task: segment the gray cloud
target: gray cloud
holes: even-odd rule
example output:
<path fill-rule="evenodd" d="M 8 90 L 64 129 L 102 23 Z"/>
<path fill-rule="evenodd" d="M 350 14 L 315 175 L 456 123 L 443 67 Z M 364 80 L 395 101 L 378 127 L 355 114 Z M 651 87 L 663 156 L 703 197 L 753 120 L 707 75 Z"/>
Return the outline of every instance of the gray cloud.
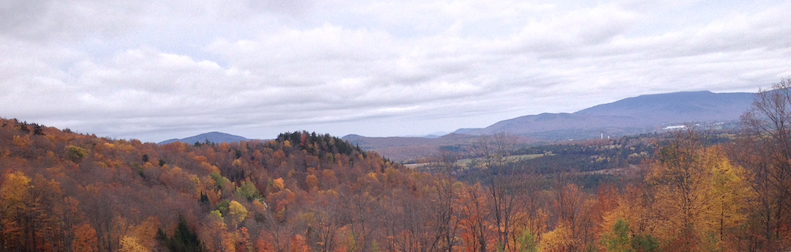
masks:
<path fill-rule="evenodd" d="M 786 60 L 791 54 L 791 23 L 787 17 L 791 4 L 781 1 L 764 1 L 754 4 L 677 1 L 539 2 L 510 1 L 478 2 L 372 1 L 282 1 L 217 2 L 211 1 L 174 1 L 131 3 L 96 1 L 8 1 L 0 10 L 0 91 L 0 115 L 107 136 L 157 141 L 216 129 L 249 137 L 270 138 L 283 131 L 305 129 L 336 134 L 409 135 L 452 130 L 461 127 L 481 127 L 510 117 L 543 112 L 571 112 L 596 104 L 647 93 L 695 90 L 730 91 L 755 91 L 791 74 Z"/>

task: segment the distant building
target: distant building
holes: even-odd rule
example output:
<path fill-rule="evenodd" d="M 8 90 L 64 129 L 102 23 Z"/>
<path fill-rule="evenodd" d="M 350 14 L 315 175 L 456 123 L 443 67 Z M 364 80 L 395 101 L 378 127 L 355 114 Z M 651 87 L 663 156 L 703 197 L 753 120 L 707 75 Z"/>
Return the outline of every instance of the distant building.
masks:
<path fill-rule="evenodd" d="M 667 131 L 671 131 L 680 130 L 686 129 L 688 127 L 685 125 L 673 125 L 662 128 Z"/>

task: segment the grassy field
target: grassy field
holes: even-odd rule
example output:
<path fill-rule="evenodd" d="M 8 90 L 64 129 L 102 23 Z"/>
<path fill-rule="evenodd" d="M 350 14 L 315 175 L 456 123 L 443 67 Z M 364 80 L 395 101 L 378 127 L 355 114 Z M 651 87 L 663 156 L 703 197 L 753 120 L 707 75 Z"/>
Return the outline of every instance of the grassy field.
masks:
<path fill-rule="evenodd" d="M 548 153 L 546 154 L 534 154 L 514 155 L 505 157 L 505 161 L 506 163 L 510 163 L 524 160 L 528 160 L 538 158 L 547 155 L 553 155 L 552 153 Z M 482 161 L 484 159 L 482 158 L 478 158 L 474 159 L 462 159 L 457 161 L 456 164 L 461 167 L 463 168 L 467 168 L 473 161 L 474 160 Z"/>
<path fill-rule="evenodd" d="M 537 158 L 548 155 L 550 156 L 555 154 L 549 153 L 545 154 L 531 154 L 517 155 L 509 156 L 505 157 L 505 162 L 510 163 L 524 160 L 528 160 Z M 482 161 L 484 158 L 477 158 L 473 159 L 467 158 L 469 159 L 461 159 L 456 161 L 456 165 L 463 169 L 467 169 L 470 164 L 475 160 Z M 427 163 L 416 163 L 414 164 L 405 164 L 406 167 L 413 168 L 420 168 L 429 164 Z"/>

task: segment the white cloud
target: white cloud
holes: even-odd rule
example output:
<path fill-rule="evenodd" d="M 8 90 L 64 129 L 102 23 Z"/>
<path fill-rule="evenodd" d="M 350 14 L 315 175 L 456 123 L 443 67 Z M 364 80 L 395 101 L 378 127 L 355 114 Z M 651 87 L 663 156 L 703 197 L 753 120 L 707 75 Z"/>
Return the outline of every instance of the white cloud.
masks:
<path fill-rule="evenodd" d="M 540 112 L 570 112 L 600 103 L 646 93 L 694 90 L 731 91 L 754 91 L 790 74 L 786 60 L 791 53 L 791 23 L 787 17 L 791 4 L 780 1 L 764 1 L 754 4 L 677 1 L 564 1 L 498 1 L 490 2 L 466 1 L 433 2 L 419 1 L 298 1 L 271 1 L 223 2 L 209 1 L 120 2 L 90 1 L 12 1 L 0 10 L 0 80 L 2 117 L 11 117 L 115 137 L 135 137 L 150 141 L 219 129 L 251 137 L 272 138 L 277 132 L 304 128 L 333 134 L 410 135 L 466 127 L 480 127 L 511 117 Z"/>

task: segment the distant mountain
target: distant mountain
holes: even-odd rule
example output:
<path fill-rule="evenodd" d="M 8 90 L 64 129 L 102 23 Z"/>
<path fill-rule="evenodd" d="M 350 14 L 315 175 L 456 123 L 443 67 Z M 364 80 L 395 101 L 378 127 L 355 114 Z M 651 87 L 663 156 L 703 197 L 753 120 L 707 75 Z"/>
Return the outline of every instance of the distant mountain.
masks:
<path fill-rule="evenodd" d="M 749 109 L 755 96 L 753 93 L 714 93 L 707 91 L 699 91 L 646 95 L 624 99 L 611 103 L 599 105 L 572 113 L 544 113 L 536 115 L 529 115 L 501 121 L 485 128 L 460 129 L 454 132 L 458 134 L 479 135 L 501 132 L 541 139 L 580 139 L 597 137 L 602 132 L 613 135 L 631 134 L 654 131 L 668 125 L 688 123 L 717 122 L 725 122 L 738 120 L 741 114 Z"/>
<path fill-rule="evenodd" d="M 452 132 L 440 131 L 436 131 L 438 132 L 433 132 L 428 134 L 422 135 L 406 135 L 398 136 L 396 137 L 400 137 L 413 138 L 411 137 L 418 138 L 438 138 L 448 134 Z"/>
<path fill-rule="evenodd" d="M 501 121 L 484 128 L 465 128 L 459 129 L 450 134 L 435 138 L 423 137 L 367 137 L 356 135 L 349 135 L 342 138 L 354 145 L 359 145 L 362 149 L 375 151 L 392 160 L 401 161 L 413 160 L 439 153 L 439 148 L 448 149 L 468 148 L 480 135 L 504 132 L 521 137 L 519 141 L 523 144 L 572 139 L 578 140 L 598 138 L 602 133 L 615 137 L 640 133 L 661 132 L 664 127 L 689 123 L 735 122 L 751 107 L 755 93 L 715 93 L 706 91 L 643 95 L 620 100 L 610 103 L 598 105 L 572 113 L 544 113 L 536 115 L 528 115 Z"/>
<path fill-rule="evenodd" d="M 602 116 L 621 116 L 636 119 L 635 125 L 649 125 L 659 123 L 670 123 L 700 121 L 711 121 L 738 120 L 742 113 L 749 109 L 755 97 L 755 93 L 714 93 L 707 91 L 684 92 L 637 96 L 639 97 L 628 98 L 611 103 L 599 105 L 576 112 L 579 115 Z"/>
<path fill-rule="evenodd" d="M 214 143 L 227 143 L 243 141 L 248 140 L 247 138 L 235 135 L 219 132 L 209 132 L 194 136 L 180 139 L 171 139 L 160 142 L 157 144 L 162 145 L 167 144 L 175 142 L 181 142 L 191 144 L 198 142 L 203 143 L 207 141 Z"/>

